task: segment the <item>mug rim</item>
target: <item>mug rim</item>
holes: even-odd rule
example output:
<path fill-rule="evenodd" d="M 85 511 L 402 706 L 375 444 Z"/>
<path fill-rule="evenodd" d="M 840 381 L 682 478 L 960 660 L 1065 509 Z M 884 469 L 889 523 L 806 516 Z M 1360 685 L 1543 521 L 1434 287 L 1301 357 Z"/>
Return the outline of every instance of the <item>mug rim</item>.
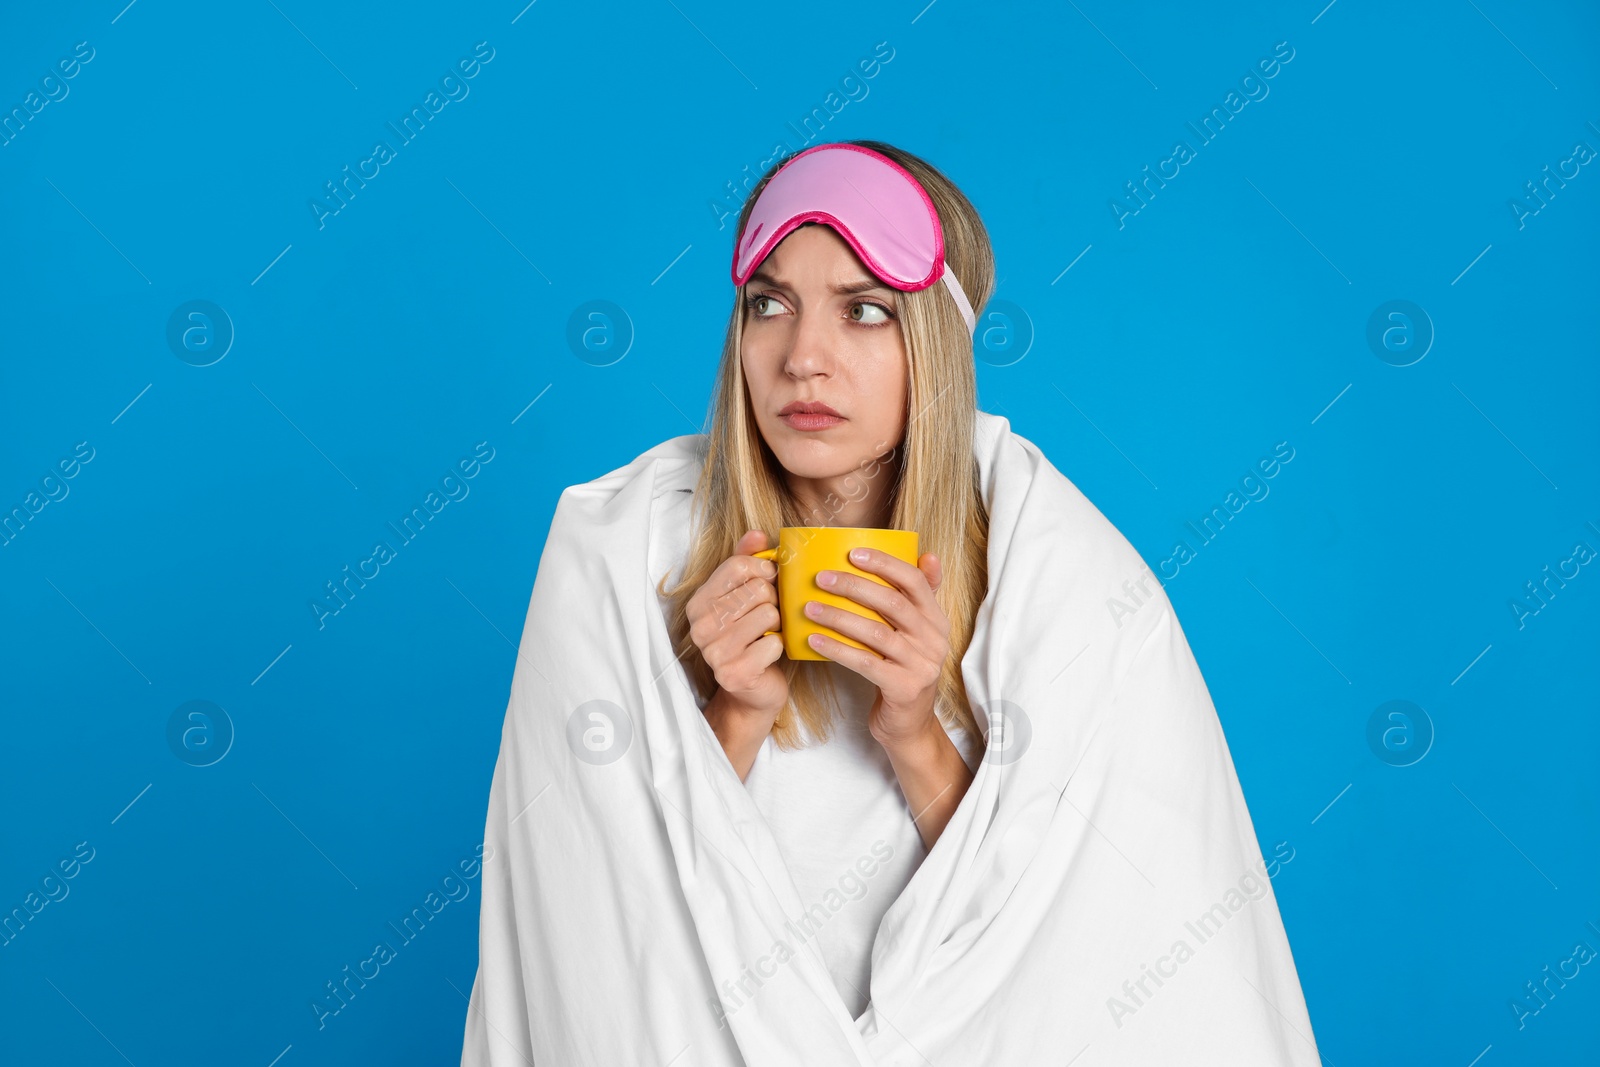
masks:
<path fill-rule="evenodd" d="M 889 527 L 855 527 L 833 526 L 782 526 L 780 532 L 785 529 L 804 530 L 828 530 L 854 532 L 883 532 L 914 533 L 918 531 Z"/>

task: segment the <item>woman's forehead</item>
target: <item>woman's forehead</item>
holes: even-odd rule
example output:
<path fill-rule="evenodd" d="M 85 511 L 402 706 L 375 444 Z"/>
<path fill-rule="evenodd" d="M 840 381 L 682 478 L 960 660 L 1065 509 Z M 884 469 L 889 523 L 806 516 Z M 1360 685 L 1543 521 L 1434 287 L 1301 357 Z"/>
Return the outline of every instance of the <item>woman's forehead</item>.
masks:
<path fill-rule="evenodd" d="M 823 223 L 807 222 L 782 239 L 751 276 L 750 283 L 764 283 L 791 290 L 798 286 L 821 284 L 836 293 L 848 294 L 880 289 L 890 293 L 894 290 L 869 271 L 848 243 L 831 227 Z M 817 228 L 795 241 L 808 227 Z"/>

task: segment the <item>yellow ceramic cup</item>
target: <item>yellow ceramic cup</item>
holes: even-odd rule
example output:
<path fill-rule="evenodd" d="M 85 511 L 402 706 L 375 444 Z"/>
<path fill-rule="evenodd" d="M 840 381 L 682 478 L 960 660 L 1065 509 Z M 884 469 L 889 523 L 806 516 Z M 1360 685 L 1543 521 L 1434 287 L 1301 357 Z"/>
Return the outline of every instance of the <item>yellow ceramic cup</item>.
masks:
<path fill-rule="evenodd" d="M 775 561 L 778 567 L 777 589 L 782 630 L 767 633 L 782 633 L 785 655 L 792 660 L 828 660 L 826 656 L 810 647 L 809 636 L 818 632 L 861 650 L 868 647 L 843 634 L 816 623 L 804 614 L 804 603 L 813 600 L 847 610 L 879 622 L 887 622 L 880 614 L 857 602 L 822 589 L 815 582 L 820 570 L 834 570 L 855 574 L 887 587 L 890 583 L 849 563 L 848 552 L 857 547 L 877 549 L 915 566 L 919 557 L 917 531 L 845 527 L 782 527 L 777 547 L 752 553 L 757 558 Z"/>

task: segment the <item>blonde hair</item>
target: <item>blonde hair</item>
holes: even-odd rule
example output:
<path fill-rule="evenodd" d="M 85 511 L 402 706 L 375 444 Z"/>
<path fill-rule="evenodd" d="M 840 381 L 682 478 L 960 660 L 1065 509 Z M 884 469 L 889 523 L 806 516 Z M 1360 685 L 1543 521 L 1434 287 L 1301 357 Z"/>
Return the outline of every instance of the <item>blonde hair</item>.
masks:
<path fill-rule="evenodd" d="M 917 530 L 920 552 L 936 554 L 944 570 L 935 598 L 951 621 L 950 650 L 938 687 L 935 711 L 945 726 L 959 725 L 981 740 L 959 667 L 972 636 L 976 613 L 987 592 L 988 514 L 982 500 L 972 442 L 977 398 L 971 336 L 944 284 L 921 290 L 896 294 L 908 365 L 907 423 L 903 438 L 872 459 L 870 478 L 882 469 L 895 478 L 890 528 Z M 804 513 L 788 489 L 784 471 L 762 437 L 751 408 L 740 356 L 746 291 L 737 289 L 709 414 L 708 449 L 694 496 L 694 533 L 679 583 L 667 591 L 665 575 L 656 588 L 669 601 L 668 628 L 675 651 L 702 697 L 708 699 L 718 685 L 690 635 L 686 604 L 749 529 L 765 529 L 772 547 L 782 526 L 827 525 Z M 847 142 L 880 152 L 911 172 L 932 199 L 942 226 L 946 263 L 980 314 L 994 287 L 994 259 L 986 230 L 972 204 L 950 180 L 921 158 L 880 141 Z M 806 743 L 795 718 L 819 741 L 829 738 L 839 702 L 824 662 L 779 659 L 789 683 L 789 700 L 771 731 L 778 746 L 793 749 Z M 781 162 L 767 172 L 744 203 L 735 234 L 741 233 L 755 202 Z"/>

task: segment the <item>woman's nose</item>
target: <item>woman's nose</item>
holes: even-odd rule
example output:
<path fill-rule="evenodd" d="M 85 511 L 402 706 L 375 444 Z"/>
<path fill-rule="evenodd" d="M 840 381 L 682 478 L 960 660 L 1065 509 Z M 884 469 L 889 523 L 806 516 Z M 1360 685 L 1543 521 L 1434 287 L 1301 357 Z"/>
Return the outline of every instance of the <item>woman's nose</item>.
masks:
<path fill-rule="evenodd" d="M 834 340 L 827 332 L 828 324 L 820 314 L 802 311 L 798 316 L 790 347 L 786 359 L 786 371 L 795 377 L 807 377 L 820 373 L 831 373 L 834 359 L 832 348 Z"/>

